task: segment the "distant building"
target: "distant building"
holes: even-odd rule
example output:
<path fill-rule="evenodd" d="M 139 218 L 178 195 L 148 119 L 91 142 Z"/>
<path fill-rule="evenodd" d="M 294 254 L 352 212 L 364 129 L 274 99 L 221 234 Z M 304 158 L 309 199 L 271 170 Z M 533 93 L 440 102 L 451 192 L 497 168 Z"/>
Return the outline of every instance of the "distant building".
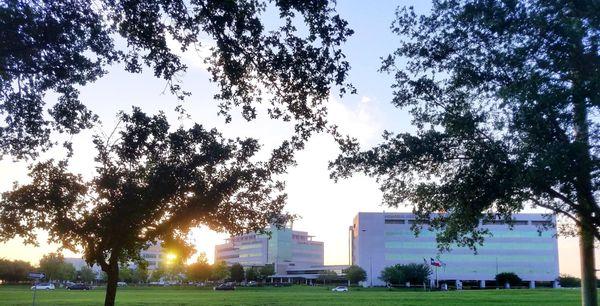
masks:
<path fill-rule="evenodd" d="M 164 263 L 165 257 L 164 251 L 160 243 L 150 244 L 148 248 L 145 250 L 140 251 L 140 256 L 145 259 L 148 263 L 147 269 L 150 273 L 155 270 Z M 82 267 L 88 265 L 83 258 L 71 257 L 65 257 L 64 260 L 67 263 L 71 263 L 78 272 Z M 100 265 L 94 264 L 91 268 L 97 274 L 97 279 L 101 278 L 102 271 Z M 130 263 L 128 267 L 136 267 L 135 263 Z"/>
<path fill-rule="evenodd" d="M 324 246 L 323 242 L 313 240 L 313 237 L 306 232 L 293 230 L 289 228 L 278 229 L 275 227 L 270 227 L 271 236 L 266 234 L 250 233 L 243 235 L 230 237 L 225 243 L 215 246 L 215 261 L 224 261 L 228 264 L 239 263 L 246 267 L 253 266 L 263 266 L 267 264 L 274 264 L 277 273 L 282 273 L 289 268 L 301 268 L 315 266 L 323 266 L 324 262 Z"/>
<path fill-rule="evenodd" d="M 155 270 L 163 264 L 164 264 L 166 259 L 165 257 L 166 255 L 162 247 L 160 242 L 150 245 L 147 249 L 140 252 L 140 256 L 148 262 L 147 268 L 150 272 Z"/>
<path fill-rule="evenodd" d="M 424 228 L 416 238 L 410 228 L 415 221 L 415 215 L 408 213 L 366 213 L 360 212 L 355 218 L 350 230 L 350 252 L 352 264 L 362 267 L 367 273 L 368 278 L 364 285 L 380 286 L 385 284 L 378 278 L 383 268 L 396 264 L 420 263 L 429 262 L 432 258 L 441 262 L 442 266 L 436 269 L 438 281 L 449 281 L 461 283 L 465 281 L 477 281 L 481 287 L 485 287 L 486 281 L 493 281 L 498 272 L 514 272 L 531 286 L 535 288 L 535 282 L 554 282 L 559 275 L 558 258 L 558 247 L 555 227 L 539 232 L 540 225 L 554 224 L 556 220 L 549 221 L 542 214 L 514 214 L 514 226 L 511 231 L 508 225 L 500 221 L 479 224 L 481 227 L 489 229 L 492 236 L 485 239 L 484 245 L 478 248 L 478 255 L 474 254 L 472 250 L 462 247 L 455 247 L 448 253 L 438 254 L 435 233 Z"/>

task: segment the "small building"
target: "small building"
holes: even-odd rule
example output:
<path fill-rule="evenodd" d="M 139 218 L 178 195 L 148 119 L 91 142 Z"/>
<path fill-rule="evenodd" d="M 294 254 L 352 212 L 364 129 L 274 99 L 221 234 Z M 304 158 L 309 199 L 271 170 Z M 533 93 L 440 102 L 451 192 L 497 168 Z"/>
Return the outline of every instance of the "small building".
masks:
<path fill-rule="evenodd" d="M 495 281 L 495 275 L 501 272 L 514 272 L 532 287 L 538 282 L 553 282 L 556 287 L 555 281 L 559 275 L 558 256 L 558 245 L 556 236 L 555 219 L 548 220 L 547 216 L 540 214 L 515 214 L 512 229 L 502 221 L 481 222 L 480 227 L 488 229 L 491 234 L 477 250 L 477 254 L 465 247 L 453 247 L 450 252 L 439 253 L 437 248 L 436 233 L 424 227 L 417 238 L 411 228 L 415 221 L 415 216 L 410 213 L 380 213 L 360 212 L 354 219 L 353 225 L 349 229 L 351 263 L 363 268 L 367 273 L 367 281 L 362 284 L 368 286 L 382 286 L 386 284 L 378 278 L 385 267 L 397 264 L 420 263 L 429 263 L 431 259 L 442 264 L 439 268 L 432 267 L 437 274 L 437 280 L 459 285 L 466 281 L 476 281 L 480 287 L 486 287 L 486 281 Z"/>

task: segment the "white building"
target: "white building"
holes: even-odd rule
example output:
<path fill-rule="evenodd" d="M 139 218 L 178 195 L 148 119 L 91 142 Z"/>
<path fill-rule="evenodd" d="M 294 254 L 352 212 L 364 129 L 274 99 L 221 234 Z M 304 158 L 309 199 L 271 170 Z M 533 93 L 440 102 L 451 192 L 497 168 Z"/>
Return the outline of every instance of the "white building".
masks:
<path fill-rule="evenodd" d="M 228 264 L 239 263 L 246 267 L 253 266 L 263 266 L 266 264 L 275 264 L 275 269 L 277 273 L 283 273 L 289 268 L 301 268 L 315 266 L 323 266 L 324 262 L 324 246 L 323 242 L 313 240 L 313 237 L 306 232 L 293 230 L 289 228 L 278 229 L 274 227 L 268 228 L 272 235 L 253 233 L 231 237 L 223 244 L 215 245 L 215 261 L 224 261 Z"/>
<path fill-rule="evenodd" d="M 350 230 L 351 242 L 350 249 L 352 263 L 361 267 L 367 272 L 367 280 L 364 285 L 381 286 L 385 283 L 378 278 L 385 267 L 397 264 L 420 263 L 429 262 L 431 258 L 438 259 L 446 265 L 437 269 L 438 281 L 477 281 L 481 287 L 485 287 L 485 282 L 493 281 L 498 272 L 514 272 L 522 279 L 529 282 L 530 286 L 535 287 L 535 282 L 554 282 L 559 275 L 558 258 L 558 248 L 555 228 L 540 232 L 540 225 L 547 225 L 548 221 L 542 214 L 518 214 L 514 216 L 515 221 L 512 231 L 508 225 L 498 221 L 490 223 L 480 224 L 480 226 L 489 229 L 492 236 L 485 239 L 484 245 L 478 248 L 478 254 L 465 247 L 455 247 L 448 253 L 438 254 L 435 233 L 424 228 L 417 238 L 411 229 L 415 216 L 409 213 L 366 213 L 360 212 L 355 218 Z M 551 223 L 555 223 L 554 218 Z"/>

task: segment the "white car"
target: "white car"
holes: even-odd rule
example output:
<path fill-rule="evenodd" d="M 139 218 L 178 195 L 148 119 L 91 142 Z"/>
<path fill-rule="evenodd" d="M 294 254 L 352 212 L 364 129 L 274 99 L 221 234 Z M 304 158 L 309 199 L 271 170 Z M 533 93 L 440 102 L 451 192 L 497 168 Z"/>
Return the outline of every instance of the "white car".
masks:
<path fill-rule="evenodd" d="M 31 290 L 55 290 L 55 286 L 51 283 L 40 283 L 31 287 Z"/>
<path fill-rule="evenodd" d="M 348 292 L 348 287 L 344 286 L 338 286 L 334 288 L 331 290 L 334 292 Z"/>

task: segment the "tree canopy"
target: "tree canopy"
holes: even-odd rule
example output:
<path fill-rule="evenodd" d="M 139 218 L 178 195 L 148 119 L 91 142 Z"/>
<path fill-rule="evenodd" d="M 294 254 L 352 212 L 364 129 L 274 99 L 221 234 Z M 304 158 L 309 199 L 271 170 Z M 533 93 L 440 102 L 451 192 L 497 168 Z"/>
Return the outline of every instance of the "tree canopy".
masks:
<path fill-rule="evenodd" d="M 195 262 L 189 265 L 188 265 L 186 274 L 188 279 L 194 281 L 206 281 L 210 278 L 212 270 L 210 264 L 209 264 L 205 253 L 201 253 Z"/>
<path fill-rule="evenodd" d="M 346 276 L 350 283 L 352 283 L 356 284 L 362 281 L 365 281 L 367 277 L 366 271 L 359 266 L 353 265 L 349 266 L 345 271 Z"/>
<path fill-rule="evenodd" d="M 241 108 L 243 116 L 248 120 L 256 118 L 255 106 L 268 101 L 270 117 L 298 121 L 296 141 L 324 127 L 326 110 L 321 102 L 328 99 L 332 86 L 340 86 L 342 92 L 352 88 L 346 81 L 349 66 L 340 47 L 352 33 L 347 24 L 335 11 L 335 2 L 327 0 L 295 1 L 278 1 L 162 0 L 156 1 L 114 0 L 87 1 L 71 0 L 44 1 L 36 0 L 9 0 L 0 3 L 0 24 L 2 28 L 0 52 L 0 110 L 4 123 L 0 127 L 0 153 L 21 157 L 34 157 L 53 143 L 52 131 L 74 134 L 93 125 L 98 119 L 79 97 L 80 88 L 105 76 L 108 66 L 119 63 L 130 73 L 139 73 L 145 68 L 150 68 L 154 75 L 165 80 L 170 91 L 181 99 L 188 95 L 178 80 L 187 68 L 180 57 L 183 51 L 205 48 L 211 53 L 203 59 L 209 65 L 210 79 L 219 87 L 215 97 L 219 101 L 221 112 L 229 118 L 229 111 L 235 107 Z M 280 17 L 271 25 L 263 20 L 266 13 Z M 57 93 L 56 102 L 45 96 L 49 93 Z M 272 97 L 263 101 L 266 92 Z"/>
<path fill-rule="evenodd" d="M 171 131 L 163 113 L 150 117 L 136 108 L 130 113 L 121 113 L 120 118 L 122 126 L 115 139 L 96 137 L 97 161 L 96 176 L 87 182 L 79 175 L 68 172 L 66 162 L 45 161 L 36 164 L 30 168 L 31 183 L 17 187 L 12 191 L 3 193 L 0 203 L 0 239 L 5 240 L 18 236 L 24 237 L 27 242 L 35 243 L 37 237 L 30 229 L 35 228 L 49 230 L 49 240 L 69 250 L 82 252 L 88 264 L 98 263 L 108 275 L 109 287 L 117 278 L 118 264 L 140 259 L 140 251 L 153 243 L 161 241 L 165 249 L 179 249 L 178 258 L 187 258 L 190 248 L 185 239 L 190 228 L 203 224 L 214 230 L 226 230 L 232 233 L 261 229 L 272 223 L 278 224 L 288 219 L 282 212 L 285 196 L 281 193 L 282 185 L 271 178 L 273 174 L 267 163 L 253 161 L 253 156 L 260 147 L 255 139 L 225 139 L 215 130 L 207 130 L 198 124 L 188 129 L 181 128 Z"/>
<path fill-rule="evenodd" d="M 410 8 L 400 8 L 392 28 L 401 38 L 399 47 L 383 61 L 382 70 L 395 76 L 393 105 L 411 112 L 415 133 L 385 133 L 381 145 L 363 151 L 353 139 L 340 141 L 343 152 L 331 165 L 335 179 L 346 177 L 358 171 L 377 178 L 384 194 L 383 200 L 388 206 L 413 205 L 417 216 L 439 231 L 437 238 L 441 248 L 446 249 L 453 243 L 477 248 L 489 232 L 479 224 L 481 220 L 501 220 L 511 223 L 512 215 L 528 205 L 545 208 L 570 220 L 578 226 L 582 248 L 583 279 L 586 305 L 596 305 L 593 240 L 600 237 L 600 208 L 597 201 L 600 184 L 599 124 L 597 115 L 600 105 L 600 3 L 596 1 L 509 1 L 437 0 L 428 15 L 418 15 Z"/>
<path fill-rule="evenodd" d="M 28 273 L 35 271 L 31 264 L 27 262 L 19 260 L 11 260 L 0 258 L 0 279 L 5 283 L 25 281 L 29 280 L 28 279 Z"/>
<path fill-rule="evenodd" d="M 241 282 L 244 280 L 245 272 L 244 274 L 244 269 L 242 265 L 238 263 L 235 263 L 229 267 L 229 276 L 232 281 L 237 282 Z"/>
<path fill-rule="evenodd" d="M 385 267 L 381 272 L 379 279 L 387 283 L 394 285 L 405 284 L 403 283 L 409 282 L 413 284 L 418 284 L 427 282 L 429 279 L 432 272 L 430 266 L 426 264 L 421 264 L 412 263 L 404 265 L 402 264 L 398 264 L 391 266 Z"/>

